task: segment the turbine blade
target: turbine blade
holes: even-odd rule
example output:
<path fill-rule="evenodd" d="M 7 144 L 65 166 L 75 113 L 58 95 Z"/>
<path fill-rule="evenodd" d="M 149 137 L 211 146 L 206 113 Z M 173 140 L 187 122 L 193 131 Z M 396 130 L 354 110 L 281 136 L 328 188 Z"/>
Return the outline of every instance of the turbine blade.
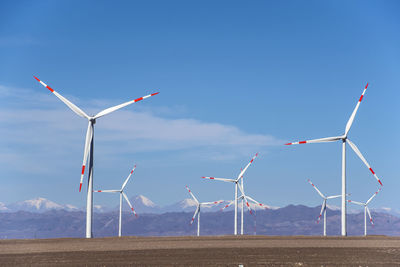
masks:
<path fill-rule="evenodd" d="M 240 183 L 237 183 L 239 189 L 241 193 L 243 198 L 244 198 L 246 205 L 247 209 L 249 210 L 250 214 L 252 214 L 252 210 L 249 204 L 249 202 Z"/>
<path fill-rule="evenodd" d="M 240 183 L 237 183 L 239 189 L 243 197 L 245 196 L 244 190 Z"/>
<path fill-rule="evenodd" d="M 134 100 L 123 103 L 122 104 L 111 107 L 104 110 L 95 115 L 94 118 L 98 118 L 113 112 L 124 107 L 142 100 L 158 94 L 160 92 L 156 92 L 158 93 L 155 93 L 138 98 Z"/>
<path fill-rule="evenodd" d="M 348 139 L 347 138 L 347 142 L 348 142 L 350 146 L 353 150 L 359 157 L 364 163 L 373 175 L 377 180 L 382 187 L 383 185 L 382 183 L 373 170 L 364 157 L 359 150 L 355 144 Z"/>
<path fill-rule="evenodd" d="M 367 201 L 366 204 L 367 206 L 375 196 L 379 193 L 382 188 L 381 186 Z"/>
<path fill-rule="evenodd" d="M 39 79 L 37 77 L 33 76 L 37 81 L 49 90 L 58 98 L 63 102 L 73 111 L 78 115 L 85 118 L 89 119 L 90 118 L 87 114 L 74 104 L 64 97 L 54 90 L 49 86 Z"/>
<path fill-rule="evenodd" d="M 254 214 L 252 212 L 251 206 L 250 208 L 249 202 L 246 196 L 244 194 L 243 197 L 245 201 L 247 208 L 248 209 L 250 214 Z"/>
<path fill-rule="evenodd" d="M 260 203 L 249 196 L 247 196 L 248 199 L 259 206 L 260 206 L 266 209 L 270 209 L 269 208 L 267 205 Z"/>
<path fill-rule="evenodd" d="M 199 203 L 199 201 L 197 199 L 188 187 L 189 186 L 185 186 L 189 193 L 192 197 L 197 203 L 198 205 Z"/>
<path fill-rule="evenodd" d="M 331 199 L 338 198 L 342 197 L 342 195 L 336 195 L 334 196 L 328 196 L 327 199 Z M 346 195 L 347 195 L 347 194 L 346 193 Z"/>
<path fill-rule="evenodd" d="M 326 198 L 325 200 L 324 198 L 323 203 L 321 207 L 321 210 L 319 216 L 317 220 L 317 225 L 321 219 L 323 211 L 325 210 L 326 206 Z"/>
<path fill-rule="evenodd" d="M 254 160 L 258 155 L 258 153 L 256 153 L 251 160 L 242 171 L 241 171 L 236 180 L 237 182 L 241 177 L 242 179 L 242 177 L 248 168 L 252 163 Z"/>
<path fill-rule="evenodd" d="M 326 199 L 326 198 L 319 190 L 311 181 L 310 179 L 306 180 L 311 184 L 318 193 L 322 198 Z"/>
<path fill-rule="evenodd" d="M 196 210 L 191 220 L 190 224 L 194 224 L 193 223 L 196 216 L 199 211 L 199 206 L 197 206 Z"/>
<path fill-rule="evenodd" d="M 135 216 L 138 217 L 138 216 L 133 207 L 128 198 L 124 192 L 121 192 L 126 201 L 130 207 Z"/>
<path fill-rule="evenodd" d="M 205 202 L 200 203 L 200 205 L 214 205 L 219 204 L 225 201 L 222 200 L 218 200 L 220 201 Z"/>
<path fill-rule="evenodd" d="M 235 201 L 233 200 L 231 201 L 226 205 L 222 208 L 221 207 L 221 211 L 222 211 L 227 208 L 233 204 L 234 204 Z"/>
<path fill-rule="evenodd" d="M 91 122 L 89 121 L 86 135 L 84 151 L 82 166 L 79 191 L 80 193 L 81 191 L 83 180 L 84 174 L 87 161 L 89 152 L 91 148 L 91 143 L 93 136 L 93 132 Z"/>
<path fill-rule="evenodd" d="M 311 143 L 315 143 L 330 142 L 337 141 L 343 138 L 340 136 L 336 136 L 338 137 L 331 137 L 316 139 L 301 141 L 289 143 L 284 144 L 287 145 L 302 144 Z"/>
<path fill-rule="evenodd" d="M 125 187 L 131 176 L 136 168 L 136 165 L 134 165 L 134 166 L 130 173 L 123 184 L 121 189 L 122 191 Z"/>
<path fill-rule="evenodd" d="M 362 206 L 365 206 L 365 203 L 363 203 L 356 201 L 350 200 L 346 200 L 350 203 L 351 203 Z"/>
<path fill-rule="evenodd" d="M 235 180 L 233 179 L 222 178 L 208 177 L 200 177 L 204 179 L 217 180 L 227 182 L 235 182 Z"/>
<path fill-rule="evenodd" d="M 96 190 L 93 192 L 97 192 L 110 193 L 119 193 L 122 191 L 118 190 Z"/>
<path fill-rule="evenodd" d="M 364 89 L 362 94 L 358 101 L 356 106 L 351 115 L 346 125 L 345 131 L 345 135 L 346 137 L 351 127 L 354 120 L 354 119 L 359 107 L 365 93 L 368 86 L 368 82 Z"/>
<path fill-rule="evenodd" d="M 374 224 L 370 211 L 368 207 L 366 205 L 366 209 L 370 219 L 371 224 L 374 225 Z"/>

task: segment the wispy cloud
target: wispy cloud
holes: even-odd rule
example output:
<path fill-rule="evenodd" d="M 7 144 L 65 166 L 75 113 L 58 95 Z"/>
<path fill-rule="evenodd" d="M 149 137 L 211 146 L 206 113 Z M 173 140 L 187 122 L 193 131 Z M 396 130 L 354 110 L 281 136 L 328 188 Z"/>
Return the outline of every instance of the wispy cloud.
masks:
<path fill-rule="evenodd" d="M 126 152 L 174 151 L 174 153 L 182 153 L 186 159 L 205 156 L 213 160 L 229 160 L 241 155 L 245 152 L 265 149 L 267 147 L 282 143 L 282 141 L 270 135 L 254 134 L 248 133 L 234 126 L 211 122 L 207 122 L 186 118 L 167 118 L 154 114 L 148 110 L 136 111 L 126 108 L 97 120 L 96 127 L 96 141 L 102 147 L 95 153 L 103 153 L 110 155 Z M 18 92 L 22 91 L 0 86 L 0 103 L 9 103 L 0 107 L 0 133 L 2 146 L 7 148 L 0 153 L 0 164 L 11 164 L 19 159 L 26 161 L 33 161 L 32 167 L 36 165 L 35 160 L 46 154 L 50 151 L 64 159 L 72 151 L 82 151 L 87 122 L 76 115 L 54 96 L 35 92 L 25 88 L 23 96 Z M 99 103 L 104 104 L 110 102 L 105 100 L 95 100 L 89 103 L 88 111 L 95 113 L 99 110 Z M 169 116 L 173 112 L 169 109 Z M 71 102 L 77 99 L 71 98 Z"/>

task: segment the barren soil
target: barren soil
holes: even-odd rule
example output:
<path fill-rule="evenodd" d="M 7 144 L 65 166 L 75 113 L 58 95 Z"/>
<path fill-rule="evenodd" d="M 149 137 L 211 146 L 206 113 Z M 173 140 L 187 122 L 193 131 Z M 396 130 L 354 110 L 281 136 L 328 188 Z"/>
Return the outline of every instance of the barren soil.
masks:
<path fill-rule="evenodd" d="M 0 266 L 127 266 L 131 265 L 142 266 L 237 266 L 241 263 L 245 266 L 400 266 L 400 238 L 379 236 L 361 237 L 297 237 L 244 236 L 238 237 L 230 236 L 214 236 L 210 237 L 133 237 L 82 239 L 71 238 L 59 239 L 11 240 L 0 240 Z"/>

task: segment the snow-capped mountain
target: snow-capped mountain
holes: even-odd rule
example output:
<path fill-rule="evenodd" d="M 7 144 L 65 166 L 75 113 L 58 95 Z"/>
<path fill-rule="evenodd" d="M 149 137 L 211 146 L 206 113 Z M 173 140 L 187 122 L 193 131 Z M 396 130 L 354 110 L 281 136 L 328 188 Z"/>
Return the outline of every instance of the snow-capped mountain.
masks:
<path fill-rule="evenodd" d="M 9 211 L 9 209 L 4 203 L 0 202 L 0 212 L 3 211 Z"/>
<path fill-rule="evenodd" d="M 252 210 L 262 210 L 267 209 L 274 210 L 279 209 L 279 207 L 267 205 L 261 206 L 256 204 L 252 202 L 249 202 L 249 205 Z M 234 204 L 233 200 L 229 201 L 225 201 L 224 206 L 227 205 L 231 205 L 223 210 L 225 211 L 229 211 L 234 210 Z M 240 211 L 241 207 L 241 200 L 239 200 L 238 203 L 238 208 Z M 244 210 L 247 211 L 248 211 L 248 209 L 246 205 L 246 203 L 244 203 Z"/>
<path fill-rule="evenodd" d="M 93 205 L 93 211 L 96 212 L 102 213 L 108 211 L 108 209 L 103 206 L 99 205 Z M 82 210 L 85 210 L 85 208 L 82 208 Z"/>
<path fill-rule="evenodd" d="M 163 211 L 166 212 L 183 212 L 181 211 L 187 212 L 194 211 L 196 207 L 196 203 L 193 199 L 189 198 L 187 198 L 183 200 L 168 206 L 163 207 Z M 212 212 L 220 210 L 224 205 L 224 203 L 220 203 L 222 204 L 212 205 L 203 205 L 202 207 L 202 211 L 208 212 Z"/>
<path fill-rule="evenodd" d="M 148 198 L 142 195 L 137 195 L 130 198 L 130 201 L 134 208 L 137 213 L 160 213 L 162 212 L 161 207 L 156 204 Z M 123 201 L 123 210 L 130 210 L 129 206 L 128 205 L 124 199 Z M 119 209 L 119 206 L 116 208 Z"/>
<path fill-rule="evenodd" d="M 6 211 L 20 211 L 41 212 L 45 212 L 51 210 L 59 210 L 63 209 L 69 211 L 75 211 L 79 210 L 78 208 L 72 205 L 66 204 L 68 205 L 61 205 L 47 199 L 45 198 L 39 197 L 37 198 L 14 203 L 7 206 L 8 210 Z"/>

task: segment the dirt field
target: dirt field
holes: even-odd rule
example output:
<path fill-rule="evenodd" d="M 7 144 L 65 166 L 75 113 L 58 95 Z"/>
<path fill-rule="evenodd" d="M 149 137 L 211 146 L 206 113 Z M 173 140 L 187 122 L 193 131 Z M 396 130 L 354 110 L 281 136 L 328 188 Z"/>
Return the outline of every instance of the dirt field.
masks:
<path fill-rule="evenodd" d="M 228 236 L 214 237 L 134 237 L 83 239 L 53 239 L 31 240 L 0 240 L 0 266 L 126 266 L 130 265 L 149 266 L 236 266 L 242 265 L 247 266 L 400 266 L 400 238 L 373 236 L 365 238 L 351 237 L 344 238 L 338 237 L 281 237 L 247 236 L 240 237 Z"/>

